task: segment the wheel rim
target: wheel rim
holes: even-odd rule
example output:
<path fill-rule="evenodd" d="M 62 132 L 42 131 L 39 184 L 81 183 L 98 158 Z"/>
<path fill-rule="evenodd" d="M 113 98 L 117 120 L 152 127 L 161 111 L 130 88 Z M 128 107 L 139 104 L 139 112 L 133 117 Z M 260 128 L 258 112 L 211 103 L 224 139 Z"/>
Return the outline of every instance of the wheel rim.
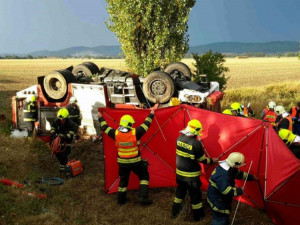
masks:
<path fill-rule="evenodd" d="M 58 91 L 61 90 L 62 85 L 61 81 L 56 78 L 51 78 L 49 82 L 50 86 L 49 84 L 50 89 L 54 91 Z"/>
<path fill-rule="evenodd" d="M 162 95 L 165 93 L 167 88 L 164 82 L 160 80 L 155 80 L 153 81 L 152 81 L 150 85 L 150 89 L 153 95 L 157 96 Z"/>
<path fill-rule="evenodd" d="M 183 79 L 181 78 L 185 78 L 186 79 L 185 75 L 179 71 L 177 70 L 173 70 L 172 72 L 171 70 L 170 76 L 175 80 L 178 78 Z"/>

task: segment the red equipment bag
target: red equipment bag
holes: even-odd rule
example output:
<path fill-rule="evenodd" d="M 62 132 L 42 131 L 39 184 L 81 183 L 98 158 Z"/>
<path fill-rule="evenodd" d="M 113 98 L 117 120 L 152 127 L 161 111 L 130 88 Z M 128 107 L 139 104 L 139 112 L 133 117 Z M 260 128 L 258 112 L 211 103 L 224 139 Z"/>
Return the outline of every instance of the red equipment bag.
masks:
<path fill-rule="evenodd" d="M 74 159 L 70 161 L 67 164 L 67 171 L 70 171 L 70 173 L 73 177 L 78 175 L 83 172 L 83 168 L 82 164 L 80 160 L 76 160 Z"/>

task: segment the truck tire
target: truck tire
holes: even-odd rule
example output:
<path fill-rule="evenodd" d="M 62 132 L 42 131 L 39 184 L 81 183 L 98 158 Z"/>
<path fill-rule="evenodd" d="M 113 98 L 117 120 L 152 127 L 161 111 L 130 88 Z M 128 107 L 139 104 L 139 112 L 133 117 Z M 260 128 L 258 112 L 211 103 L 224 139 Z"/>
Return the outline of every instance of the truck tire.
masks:
<path fill-rule="evenodd" d="M 170 74 L 171 77 L 176 81 L 178 78 L 182 80 L 182 79 L 186 79 L 190 81 L 191 80 L 191 76 L 192 74 L 190 68 L 185 64 L 181 62 L 176 62 L 178 63 L 172 63 L 167 66 L 164 71 L 169 74 Z"/>
<path fill-rule="evenodd" d="M 90 76 L 96 74 L 100 73 L 99 72 L 99 69 L 97 65 L 91 62 L 85 62 L 83 63 L 78 65 L 74 67 L 73 71 L 72 72 L 75 76 L 80 75 L 86 76 Z"/>
<path fill-rule="evenodd" d="M 151 73 L 144 79 L 143 86 L 143 91 L 146 98 L 153 103 L 165 103 L 170 100 L 174 93 L 175 88 L 174 87 L 174 81 L 170 75 L 164 72 L 160 71 L 155 71 Z"/>
<path fill-rule="evenodd" d="M 77 82 L 73 74 L 68 70 L 56 70 L 49 73 L 49 74 L 45 76 L 43 83 L 44 90 L 49 97 L 55 100 L 59 100 L 63 98 L 64 98 L 67 93 L 68 89 L 68 84 L 73 82 Z"/>

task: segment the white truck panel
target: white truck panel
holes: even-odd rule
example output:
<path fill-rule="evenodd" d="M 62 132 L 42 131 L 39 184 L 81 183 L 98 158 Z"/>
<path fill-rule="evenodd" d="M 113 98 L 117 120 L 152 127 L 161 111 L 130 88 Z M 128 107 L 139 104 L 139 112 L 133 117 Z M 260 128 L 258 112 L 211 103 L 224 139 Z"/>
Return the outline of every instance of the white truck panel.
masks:
<path fill-rule="evenodd" d="M 97 115 L 99 106 L 100 107 L 106 107 L 107 105 L 106 101 L 105 86 L 101 85 L 81 84 L 72 84 L 72 90 L 73 96 L 77 99 L 77 103 L 80 109 L 81 113 L 81 118 L 82 118 L 80 127 L 84 129 L 85 130 L 87 135 L 96 135 L 100 130 L 100 124 L 99 126 Z"/>

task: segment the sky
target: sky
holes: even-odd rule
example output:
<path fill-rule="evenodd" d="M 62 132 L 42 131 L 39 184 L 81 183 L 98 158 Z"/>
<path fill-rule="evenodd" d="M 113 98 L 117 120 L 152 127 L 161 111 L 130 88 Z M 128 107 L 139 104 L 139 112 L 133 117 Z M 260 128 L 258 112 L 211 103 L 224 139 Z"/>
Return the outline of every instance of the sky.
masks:
<path fill-rule="evenodd" d="M 105 22 L 108 18 L 105 0 L 0 0 L 0 54 L 7 53 L 17 53 L 22 54 L 40 50 L 58 50 L 70 47 L 79 46 L 93 47 L 104 45 L 119 45 L 118 41 L 113 33 L 107 29 Z M 193 46 L 218 42 L 257 42 L 280 41 L 300 41 L 300 0 L 197 0 L 195 5 L 192 10 L 189 19 L 189 30 L 190 46 Z"/>

